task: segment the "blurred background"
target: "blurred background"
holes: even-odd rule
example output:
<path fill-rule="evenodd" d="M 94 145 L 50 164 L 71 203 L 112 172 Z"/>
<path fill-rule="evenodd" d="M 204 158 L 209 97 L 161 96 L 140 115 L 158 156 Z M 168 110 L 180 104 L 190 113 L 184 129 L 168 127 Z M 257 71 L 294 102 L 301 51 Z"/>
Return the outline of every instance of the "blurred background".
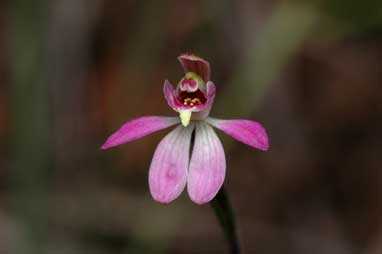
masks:
<path fill-rule="evenodd" d="M 382 7 L 381 1 L 317 0 L 310 1 L 276 0 L 213 0 L 203 1 L 169 0 L 165 1 L 103 0 L 1 0 L 0 8 L 0 253 L 106 254 L 129 253 L 227 253 L 228 249 L 222 231 L 209 205 L 199 206 L 191 202 L 186 193 L 170 205 L 164 206 L 153 201 L 148 191 L 147 176 L 151 158 L 158 142 L 169 130 L 162 131 L 140 140 L 106 151 L 99 150 L 100 146 L 111 133 L 127 120 L 144 115 L 176 115 L 167 105 L 162 94 L 162 86 L 165 78 L 176 84 L 184 74 L 175 57 L 185 52 L 192 52 L 210 61 L 212 68 L 212 79 L 217 84 L 218 94 L 211 114 L 218 118 L 251 118 L 263 123 L 270 137 L 271 149 L 264 153 L 234 141 L 218 131 L 226 152 L 227 170 L 225 185 L 236 213 L 243 253 L 308 253 L 371 254 L 382 253 Z"/>

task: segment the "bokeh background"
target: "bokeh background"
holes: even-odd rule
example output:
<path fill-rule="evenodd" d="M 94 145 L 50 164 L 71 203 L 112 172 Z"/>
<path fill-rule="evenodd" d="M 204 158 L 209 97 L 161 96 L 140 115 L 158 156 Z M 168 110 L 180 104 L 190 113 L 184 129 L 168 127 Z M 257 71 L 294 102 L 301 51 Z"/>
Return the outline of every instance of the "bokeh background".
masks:
<path fill-rule="evenodd" d="M 382 1 L 317 0 L 313 1 L 273 0 L 210 0 L 206 1 L 160 0 L 36 0 L 32 1 L 2 0 L 0 7 L 0 253 L 77 253 L 82 254 L 153 253 L 227 253 L 228 249 L 222 231 L 209 205 L 199 206 L 191 202 L 185 193 L 178 200 L 166 206 L 154 202 L 150 197 L 147 181 L 148 170 L 155 147 L 168 130 L 161 131 L 143 139 L 106 151 L 98 150 L 107 137 L 127 120 L 144 115 L 177 115 L 168 108 L 162 94 L 163 80 L 168 79 L 175 83 L 184 75 L 176 57 L 185 52 L 192 52 L 209 60 L 212 66 L 212 79 L 217 84 L 218 92 L 212 115 L 221 118 L 254 118 L 265 126 L 270 137 L 271 147 L 268 152 L 261 152 L 234 141 L 220 132 L 227 158 L 227 174 L 225 184 L 235 210 L 243 253 L 299 253 L 382 254 Z"/>

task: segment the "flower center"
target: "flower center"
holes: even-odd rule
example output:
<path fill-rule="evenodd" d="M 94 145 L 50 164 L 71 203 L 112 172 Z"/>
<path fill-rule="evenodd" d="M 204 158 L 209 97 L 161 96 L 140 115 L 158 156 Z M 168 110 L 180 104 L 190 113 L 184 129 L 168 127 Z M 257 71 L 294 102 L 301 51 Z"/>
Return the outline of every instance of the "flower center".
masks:
<path fill-rule="evenodd" d="M 187 73 L 186 73 L 183 79 L 179 82 L 178 87 L 178 91 L 177 96 L 180 102 L 181 103 L 186 106 L 196 106 L 205 103 L 207 99 L 203 91 L 205 89 L 205 85 L 204 82 L 200 76 L 193 72 L 189 72 Z"/>
<path fill-rule="evenodd" d="M 194 92 L 180 92 L 178 95 L 179 100 L 184 104 L 182 105 L 190 106 L 194 106 L 198 105 L 203 104 L 206 102 L 206 98 L 202 91 L 198 89 Z"/>

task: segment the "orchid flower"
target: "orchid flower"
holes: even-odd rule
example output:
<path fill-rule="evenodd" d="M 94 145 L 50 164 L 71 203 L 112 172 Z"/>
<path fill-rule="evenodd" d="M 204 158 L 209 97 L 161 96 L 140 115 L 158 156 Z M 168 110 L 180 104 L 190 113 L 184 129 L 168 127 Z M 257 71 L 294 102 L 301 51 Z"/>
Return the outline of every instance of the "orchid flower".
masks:
<path fill-rule="evenodd" d="M 222 186 L 225 178 L 226 168 L 224 149 L 212 126 L 216 127 L 237 140 L 255 148 L 266 151 L 269 147 L 267 134 L 264 128 L 257 122 L 249 120 L 224 120 L 208 117 L 209 113 L 213 104 L 216 92 L 216 87 L 210 79 L 210 66 L 209 62 L 197 56 L 189 54 L 184 54 L 178 57 L 185 73 L 175 89 L 166 79 L 163 89 L 168 105 L 175 111 L 179 113 L 179 117 L 145 116 L 129 121 L 107 139 L 101 148 L 106 149 L 120 145 L 140 138 L 157 131 L 178 124 L 176 128 L 163 138 L 157 147 L 150 165 L 149 176 L 149 187 L 153 199 L 161 203 L 167 204 L 179 197 L 186 186 L 191 200 L 198 204 L 203 204 L 212 200 Z M 192 153 L 190 157 L 190 150 L 193 131 L 195 136 Z"/>

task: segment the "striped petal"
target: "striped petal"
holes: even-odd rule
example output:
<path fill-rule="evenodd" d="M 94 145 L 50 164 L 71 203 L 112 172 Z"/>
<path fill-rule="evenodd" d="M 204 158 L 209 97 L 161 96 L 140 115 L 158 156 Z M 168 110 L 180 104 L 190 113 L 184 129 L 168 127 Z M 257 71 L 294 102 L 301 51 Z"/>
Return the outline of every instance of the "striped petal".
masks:
<path fill-rule="evenodd" d="M 257 122 L 249 120 L 224 120 L 212 118 L 208 118 L 207 122 L 231 136 L 235 139 L 252 147 L 257 148 L 264 151 L 268 150 L 269 146 L 268 136 L 263 126 Z"/>
<path fill-rule="evenodd" d="M 183 68 L 186 73 L 189 72 L 193 72 L 197 74 L 206 82 L 210 80 L 210 66 L 209 62 L 195 55 L 189 54 L 184 54 L 180 56 L 179 55 L 178 59 L 182 65 Z"/>
<path fill-rule="evenodd" d="M 194 128 L 194 124 L 191 124 L 186 128 L 179 126 L 167 135 L 159 144 L 154 154 L 151 164 L 149 174 L 149 185 L 151 194 L 154 199 L 155 200 L 161 203 L 169 203 L 178 197 L 184 189 L 186 183 L 189 160 L 189 152 L 192 132 Z"/>
<path fill-rule="evenodd" d="M 128 142 L 133 141 L 140 138 L 150 134 L 154 132 L 171 126 L 175 124 L 179 123 L 179 119 L 174 117 L 149 116 L 139 118 L 126 122 L 122 127 L 109 137 L 106 141 L 102 146 L 101 149 L 107 149 Z"/>
<path fill-rule="evenodd" d="M 219 139 L 211 126 L 204 122 L 201 122 L 197 124 L 195 135 L 195 142 L 190 163 L 189 169 L 188 184 L 187 182 L 189 196 L 196 204 L 203 204 L 212 200 L 220 189 L 224 181 L 226 168 L 226 164 L 224 150 Z"/>

